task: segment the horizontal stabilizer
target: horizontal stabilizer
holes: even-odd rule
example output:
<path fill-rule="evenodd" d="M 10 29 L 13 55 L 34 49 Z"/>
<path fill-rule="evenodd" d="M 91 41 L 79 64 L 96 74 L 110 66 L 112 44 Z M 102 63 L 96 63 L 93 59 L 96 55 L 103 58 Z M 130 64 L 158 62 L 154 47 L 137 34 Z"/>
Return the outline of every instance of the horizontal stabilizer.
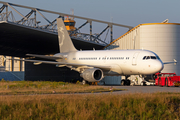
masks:
<path fill-rule="evenodd" d="M 174 62 L 166 62 L 162 64 L 172 64 L 176 65 L 177 64 L 177 60 L 174 59 Z"/>
<path fill-rule="evenodd" d="M 38 65 L 43 63 L 42 62 L 34 62 L 34 65 Z"/>

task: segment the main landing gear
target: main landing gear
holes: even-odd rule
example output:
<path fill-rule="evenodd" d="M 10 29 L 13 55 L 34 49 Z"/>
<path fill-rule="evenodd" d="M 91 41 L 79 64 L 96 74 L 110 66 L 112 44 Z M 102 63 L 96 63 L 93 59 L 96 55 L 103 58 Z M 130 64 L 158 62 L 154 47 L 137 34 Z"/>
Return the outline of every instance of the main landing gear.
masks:
<path fill-rule="evenodd" d="M 93 85 L 97 85 L 99 83 L 97 82 L 89 82 L 85 80 L 82 80 L 82 85 L 87 85 L 85 84 Z"/>
<path fill-rule="evenodd" d="M 82 85 L 86 85 L 87 83 L 87 81 L 86 80 L 82 80 Z"/>
<path fill-rule="evenodd" d="M 131 81 L 127 78 L 131 76 L 126 76 L 124 77 L 126 78 L 121 80 L 121 85 L 123 86 L 128 85 L 126 86 L 130 86 L 131 82 Z"/>

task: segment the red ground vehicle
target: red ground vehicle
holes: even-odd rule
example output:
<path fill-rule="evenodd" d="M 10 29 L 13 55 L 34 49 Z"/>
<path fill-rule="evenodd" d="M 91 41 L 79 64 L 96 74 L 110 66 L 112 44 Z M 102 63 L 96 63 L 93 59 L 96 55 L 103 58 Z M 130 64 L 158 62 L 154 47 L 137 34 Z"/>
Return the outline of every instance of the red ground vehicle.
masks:
<path fill-rule="evenodd" d="M 175 86 L 176 87 L 180 86 L 180 76 L 177 76 L 176 73 L 156 73 L 155 76 L 155 85 L 163 86 L 167 86 L 167 87 L 171 86 Z"/>

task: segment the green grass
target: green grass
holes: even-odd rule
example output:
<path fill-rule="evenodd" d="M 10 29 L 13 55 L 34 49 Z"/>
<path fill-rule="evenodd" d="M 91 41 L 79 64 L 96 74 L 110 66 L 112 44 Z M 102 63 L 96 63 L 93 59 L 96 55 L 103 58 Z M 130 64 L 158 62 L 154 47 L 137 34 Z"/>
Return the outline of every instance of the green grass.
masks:
<path fill-rule="evenodd" d="M 48 82 L 50 81 L 42 82 L 38 81 L 34 82 L 30 81 L 16 81 L 12 82 L 6 81 L 0 81 L 0 119 L 5 120 L 9 120 L 13 119 L 18 120 L 50 120 L 48 119 L 57 120 L 61 119 L 66 120 L 91 120 L 95 119 L 112 120 L 140 120 L 138 119 L 147 120 L 159 120 L 163 119 L 172 120 L 180 120 L 180 93 L 164 92 L 159 92 L 151 94 L 150 93 L 144 94 L 146 93 L 127 94 L 121 95 L 113 94 L 110 92 L 106 94 L 102 94 L 101 92 L 106 91 L 110 91 L 109 88 L 104 88 L 101 86 L 93 86 L 77 84 L 72 84 L 61 82 Z M 84 94 L 80 95 L 72 94 L 67 94 L 65 95 L 61 94 L 48 94 L 55 90 L 58 93 L 77 93 L 86 92 L 93 93 L 88 95 Z M 99 92 L 99 94 L 93 94 L 95 92 Z M 36 95 L 28 95 L 30 94 L 38 94 Z M 11 96 L 5 96 L 9 94 Z M 43 95 L 47 93 L 48 95 Z M 23 94 L 25 95 L 18 95 Z"/>
<path fill-rule="evenodd" d="M 120 95 L 115 95 L 109 93 L 105 94 L 96 95 L 98 94 L 82 95 L 49 95 L 13 96 L 0 96 L 0 119 L 9 120 L 9 119 L 28 120 L 50 120 L 48 119 L 57 120 L 61 119 L 64 120 L 121 120 L 140 120 L 138 119 L 145 120 L 165 120 L 163 119 L 172 120 L 176 120 L 180 119 L 180 98 L 179 94 L 175 94 L 173 93 L 169 94 L 163 93 L 145 94 L 141 93 Z"/>
<path fill-rule="evenodd" d="M 55 90 L 56 95 L 58 93 L 82 93 L 86 92 L 90 93 L 99 92 L 108 92 L 110 91 L 109 88 L 105 88 L 101 86 L 91 85 L 82 85 L 78 82 L 77 84 L 72 84 L 63 82 L 59 82 L 41 81 L 15 81 L 9 82 L 11 81 L 6 81 L 2 80 L 1 82 L 0 80 L 0 95 L 9 95 L 26 94 L 52 94 Z M 123 89 L 113 89 L 113 91 L 121 90 L 125 90 Z"/>

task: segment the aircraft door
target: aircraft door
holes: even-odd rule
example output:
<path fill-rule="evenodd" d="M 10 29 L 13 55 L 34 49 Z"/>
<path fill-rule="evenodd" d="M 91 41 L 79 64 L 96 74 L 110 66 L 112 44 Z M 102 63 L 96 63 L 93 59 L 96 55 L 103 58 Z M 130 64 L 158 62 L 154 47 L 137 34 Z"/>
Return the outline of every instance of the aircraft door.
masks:
<path fill-rule="evenodd" d="M 139 54 L 139 52 L 135 52 L 137 53 L 134 53 L 132 60 L 132 65 L 137 65 L 137 58 Z"/>

